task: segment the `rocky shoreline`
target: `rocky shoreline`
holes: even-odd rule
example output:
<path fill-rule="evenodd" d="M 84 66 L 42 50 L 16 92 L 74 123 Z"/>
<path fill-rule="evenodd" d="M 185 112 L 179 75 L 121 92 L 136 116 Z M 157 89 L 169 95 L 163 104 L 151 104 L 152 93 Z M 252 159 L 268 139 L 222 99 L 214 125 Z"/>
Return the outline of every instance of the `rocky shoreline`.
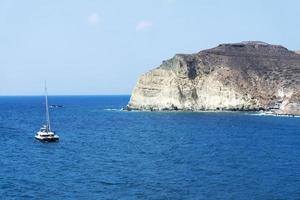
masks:
<path fill-rule="evenodd" d="M 256 112 L 259 111 L 273 113 L 277 115 L 300 115 L 300 55 L 281 46 L 277 45 L 272 45 L 262 42 L 240 42 L 242 43 L 222 44 L 212 49 L 204 50 L 194 54 L 177 54 L 172 59 L 165 61 L 158 67 L 148 72 L 140 77 L 134 89 L 126 109 L 131 110 L 156 111 L 238 111 Z"/>
<path fill-rule="evenodd" d="M 286 117 L 300 117 L 300 114 L 279 114 L 275 112 L 270 111 L 266 111 L 248 110 L 185 110 L 167 109 L 156 110 L 150 109 L 131 109 L 131 108 L 127 106 L 123 108 L 122 107 L 121 111 L 126 111 L 149 112 L 185 112 L 204 113 L 231 113 L 238 112 L 248 114 L 246 113 L 251 113 L 255 115 L 266 116 Z"/>

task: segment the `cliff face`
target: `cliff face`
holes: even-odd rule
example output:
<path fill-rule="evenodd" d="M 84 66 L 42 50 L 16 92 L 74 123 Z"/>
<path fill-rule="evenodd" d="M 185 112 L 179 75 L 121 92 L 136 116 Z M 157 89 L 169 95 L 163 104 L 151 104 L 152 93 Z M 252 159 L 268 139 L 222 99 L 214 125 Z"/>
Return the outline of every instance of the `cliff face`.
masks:
<path fill-rule="evenodd" d="M 171 59 L 163 62 L 159 67 L 148 72 L 140 77 L 137 84 L 134 89 L 129 103 L 127 107 L 130 110 L 191 110 L 195 111 L 200 110 L 235 110 L 248 111 L 265 110 L 280 114 L 300 114 L 300 55 L 281 46 L 268 44 L 261 42 L 243 42 L 231 44 L 222 44 L 214 48 L 201 51 L 195 54 L 177 54 Z"/>

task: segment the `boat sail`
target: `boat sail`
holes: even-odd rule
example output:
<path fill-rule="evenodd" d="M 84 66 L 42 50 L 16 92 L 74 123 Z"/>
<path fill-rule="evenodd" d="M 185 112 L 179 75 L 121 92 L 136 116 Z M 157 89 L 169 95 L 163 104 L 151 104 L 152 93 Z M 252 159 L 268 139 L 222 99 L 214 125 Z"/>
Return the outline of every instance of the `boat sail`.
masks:
<path fill-rule="evenodd" d="M 45 98 L 46 116 L 46 124 L 42 126 L 38 132 L 36 133 L 35 138 L 38 140 L 45 142 L 54 142 L 59 140 L 59 136 L 53 131 L 51 129 L 50 117 L 49 113 L 48 98 L 48 94 L 46 84 L 45 85 Z"/>

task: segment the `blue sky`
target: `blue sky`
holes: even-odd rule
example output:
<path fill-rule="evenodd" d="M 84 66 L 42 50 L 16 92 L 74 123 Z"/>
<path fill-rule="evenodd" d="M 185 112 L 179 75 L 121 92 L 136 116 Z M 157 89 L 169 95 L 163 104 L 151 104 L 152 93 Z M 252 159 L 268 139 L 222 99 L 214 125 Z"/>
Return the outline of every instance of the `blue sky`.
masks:
<path fill-rule="evenodd" d="M 235 0 L 132 0 L 121 1 L 111 0 L 107 1 L 95 0 L 55 0 L 49 1 L 27 0 L 0 0 L 0 95 L 38 95 L 43 94 L 43 84 L 46 79 L 50 94 L 130 94 L 139 76 L 149 70 L 160 65 L 162 61 L 170 58 L 177 53 L 194 53 L 206 48 L 211 48 L 221 43 L 251 40 L 258 40 L 281 45 L 293 50 L 300 50 L 300 22 L 299 18 L 300 8 L 300 1 L 251 0 L 247 1 Z"/>

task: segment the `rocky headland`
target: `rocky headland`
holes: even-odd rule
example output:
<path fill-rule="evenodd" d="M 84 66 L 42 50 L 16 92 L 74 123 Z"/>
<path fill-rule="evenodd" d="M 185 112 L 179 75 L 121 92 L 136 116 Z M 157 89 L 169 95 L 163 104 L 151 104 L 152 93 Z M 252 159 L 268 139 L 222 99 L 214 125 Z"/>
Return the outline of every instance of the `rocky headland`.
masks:
<path fill-rule="evenodd" d="M 254 41 L 246 42 L 225 44 L 221 44 L 215 48 L 204 50 L 194 54 L 177 54 L 172 58 L 163 62 L 160 66 L 142 75 L 139 79 L 133 91 L 129 102 L 127 106 L 127 110 L 143 110 L 156 111 L 171 110 L 194 111 L 265 111 L 276 114 L 300 115 L 300 54 L 279 45 L 273 45 L 262 42 Z"/>

